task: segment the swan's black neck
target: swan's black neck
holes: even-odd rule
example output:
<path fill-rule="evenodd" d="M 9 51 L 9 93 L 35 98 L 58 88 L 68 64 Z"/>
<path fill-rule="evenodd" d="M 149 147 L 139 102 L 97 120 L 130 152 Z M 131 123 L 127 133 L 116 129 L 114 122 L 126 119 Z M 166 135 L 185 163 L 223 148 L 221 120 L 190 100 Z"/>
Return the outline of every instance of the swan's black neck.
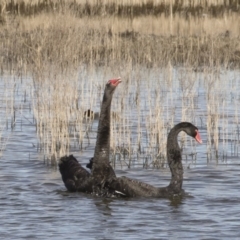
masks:
<path fill-rule="evenodd" d="M 94 157 L 94 162 L 92 171 L 94 175 L 94 173 L 100 165 L 101 164 L 105 163 L 109 164 L 110 144 L 110 126 L 111 128 L 110 121 L 111 101 L 112 101 L 113 91 L 109 91 L 106 86 L 106 88 L 105 89 L 101 107 L 99 122 L 97 136 L 97 140 L 95 148 Z"/>
<path fill-rule="evenodd" d="M 180 131 L 184 130 L 184 128 L 180 127 L 179 124 L 172 128 L 168 136 L 167 143 L 167 154 L 168 162 L 171 172 L 172 176 L 171 181 L 169 185 L 170 190 L 174 192 L 174 193 L 178 193 L 181 192 L 183 180 L 183 174 L 182 157 L 181 150 L 178 144 L 178 142 L 177 138 Z"/>

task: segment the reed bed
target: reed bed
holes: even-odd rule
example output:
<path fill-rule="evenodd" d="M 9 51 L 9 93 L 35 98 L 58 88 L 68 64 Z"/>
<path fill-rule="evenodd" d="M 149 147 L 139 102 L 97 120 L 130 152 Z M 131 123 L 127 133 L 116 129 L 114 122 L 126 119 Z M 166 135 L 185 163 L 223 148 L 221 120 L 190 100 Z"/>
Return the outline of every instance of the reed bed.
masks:
<path fill-rule="evenodd" d="M 239 25 L 237 24 L 240 20 L 238 15 L 234 15 L 226 19 L 201 19 L 185 20 L 179 16 L 174 18 L 172 22 L 166 17 L 155 18 L 145 17 L 131 21 L 112 17 L 103 17 L 91 18 L 91 21 L 87 18 L 78 19 L 69 12 L 64 14 L 44 14 L 31 18 L 16 17 L 13 21 L 10 17 L 6 24 L 1 27 L 0 35 L 1 41 L 1 64 L 10 70 L 12 66 L 21 70 L 32 67 L 39 68 L 41 64 L 57 64 L 59 68 L 74 67 L 84 64 L 90 66 L 117 65 L 121 62 L 135 65 L 140 64 L 148 67 L 167 66 L 169 62 L 174 66 L 179 65 L 191 66 L 196 69 L 201 66 L 205 66 L 224 65 L 224 67 L 231 67 L 240 65 Z"/>
<path fill-rule="evenodd" d="M 210 14 L 216 17 L 218 16 L 222 16 L 226 13 L 233 12 L 239 12 L 239 0 L 188 0 L 122 0 L 118 1 L 110 0 L 71 0 L 73 1 L 43 0 L 6 0 L 1 2 L 0 7 L 2 13 L 5 11 L 21 15 L 29 16 L 38 14 L 44 12 L 63 12 L 68 8 L 74 11 L 77 16 L 91 16 L 114 15 L 124 17 L 136 17 L 145 15 L 158 16 L 162 14 L 170 16 L 180 12 L 186 19 L 189 15 L 200 16 L 203 14 Z"/>
<path fill-rule="evenodd" d="M 229 154 L 238 155 L 239 131 L 239 101 L 237 96 L 239 85 L 235 76 L 226 82 L 222 77 L 227 76 L 227 71 L 238 71 L 240 64 L 240 47 L 239 38 L 240 34 L 238 1 L 142 1 L 138 0 L 114 1 L 26 1 L 5 1 L 0 3 L 0 37 L 1 41 L 0 62 L 2 76 L 8 72 L 26 83 L 22 84 L 32 90 L 22 91 L 29 96 L 38 138 L 38 148 L 44 155 L 49 163 L 56 164 L 59 157 L 70 152 L 72 148 L 82 151 L 89 145 L 95 144 L 89 136 L 94 132 L 93 121 L 84 119 L 84 111 L 91 109 L 95 112 L 99 112 L 104 86 L 107 80 L 113 77 L 122 76 L 123 82 L 114 94 L 113 109 L 119 117 L 112 119 L 112 139 L 111 144 L 113 164 L 130 167 L 136 163 L 146 167 L 152 166 L 160 168 L 166 166 L 166 141 L 169 130 L 177 121 L 190 121 L 207 130 L 207 151 L 209 159 L 226 159 Z M 195 143 L 191 141 L 187 151 L 186 158 L 196 159 Z M 180 138 L 181 147 L 185 149 L 187 139 L 183 134 Z M 12 105 L 8 105 L 8 109 L 14 109 L 15 101 Z M 229 89 L 231 89 L 232 98 L 229 98 Z M 28 83 L 23 80 L 27 75 Z"/>
<path fill-rule="evenodd" d="M 198 126 L 206 147 L 206 153 L 209 162 L 213 160 L 222 160 L 227 161 L 228 158 L 239 154 L 239 101 L 238 94 L 240 86 L 238 82 L 238 71 L 225 71 L 221 69 L 204 68 L 204 72 L 197 72 L 191 69 L 168 66 L 167 68 L 158 68 L 154 69 L 144 68 L 140 69 L 136 72 L 125 72 L 122 77 L 123 81 L 116 91 L 112 104 L 112 109 L 117 115 L 112 118 L 111 159 L 114 167 L 131 167 L 136 166 L 160 168 L 167 166 L 166 159 L 166 141 L 168 132 L 173 125 L 180 121 L 189 121 Z M 12 106 L 15 111 L 16 118 L 15 122 L 19 127 L 21 117 L 27 118 L 24 111 L 24 106 L 31 106 L 29 115 L 33 114 L 38 138 L 37 148 L 43 155 L 48 163 L 55 165 L 60 156 L 78 151 L 83 152 L 89 147 L 93 149 L 95 144 L 96 130 L 97 125 L 90 119 L 85 119 L 84 112 L 89 108 L 95 112 L 99 111 L 103 92 L 106 80 L 110 78 L 109 71 L 101 67 L 95 70 L 83 67 L 75 72 L 56 73 L 56 68 L 52 68 L 49 75 L 45 75 L 43 79 L 33 78 L 13 81 L 12 91 L 7 93 L 11 94 L 19 98 L 8 102 L 8 109 Z M 189 164 L 194 164 L 197 157 L 194 141 L 181 135 L 179 139 L 181 147 L 185 149 L 184 160 Z M 114 69 L 114 75 L 118 76 L 119 72 Z M 13 112 L 7 116 L 14 116 Z M 15 123 L 11 126 L 15 127 Z"/>

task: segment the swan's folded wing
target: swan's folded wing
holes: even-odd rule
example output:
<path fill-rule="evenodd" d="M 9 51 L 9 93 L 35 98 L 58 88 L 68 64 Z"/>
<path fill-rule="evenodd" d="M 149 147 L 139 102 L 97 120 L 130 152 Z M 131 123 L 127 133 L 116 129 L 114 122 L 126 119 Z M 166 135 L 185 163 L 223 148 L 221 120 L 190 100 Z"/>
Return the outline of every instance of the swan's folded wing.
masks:
<path fill-rule="evenodd" d="M 92 181 L 90 177 L 90 174 L 86 169 L 85 170 L 73 155 L 69 155 L 71 156 L 65 156 L 60 159 L 59 164 L 59 170 L 62 176 L 62 179 L 66 187 L 69 191 L 77 191 L 88 192 L 92 191 Z"/>
<path fill-rule="evenodd" d="M 144 197 L 157 197 L 159 194 L 159 188 L 157 188 L 151 185 L 132 179 L 128 178 L 123 176 L 123 177 L 116 178 L 112 180 L 112 181 L 107 184 L 109 184 L 109 188 L 113 189 L 117 192 L 127 197 L 135 197 L 139 196 Z"/>

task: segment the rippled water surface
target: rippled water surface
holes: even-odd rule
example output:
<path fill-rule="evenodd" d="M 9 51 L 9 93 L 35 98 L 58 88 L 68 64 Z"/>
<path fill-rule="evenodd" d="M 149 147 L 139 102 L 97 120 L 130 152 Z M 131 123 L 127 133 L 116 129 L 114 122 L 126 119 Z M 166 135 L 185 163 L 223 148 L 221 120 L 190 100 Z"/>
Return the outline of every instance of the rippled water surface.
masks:
<path fill-rule="evenodd" d="M 142 198 L 136 199 L 103 199 L 84 194 L 67 192 L 62 182 L 61 177 L 57 169 L 44 163 L 44 156 L 36 150 L 37 140 L 35 125 L 31 121 L 31 111 L 25 110 L 24 114 L 16 120 L 15 127 L 7 133 L 3 131 L 3 136 L 7 143 L 0 160 L 0 179 L 1 183 L 0 194 L 0 231 L 2 239 L 239 239 L 240 235 L 240 193 L 240 166 L 238 156 L 229 154 L 227 160 L 222 159 L 207 161 L 206 155 L 207 149 L 207 131 L 204 126 L 199 129 L 204 142 L 202 146 L 196 146 L 197 158 L 195 163 L 184 161 L 184 188 L 189 196 L 181 200 L 175 199 L 171 200 L 167 199 Z M 143 169 L 140 165 L 129 169 L 116 168 L 117 174 L 131 177 L 159 186 L 165 186 L 169 183 L 170 173 L 168 169 Z M 80 151 L 73 150 L 73 154 L 85 165 L 93 153 L 94 145 L 90 145 L 87 149 Z M 97 122 L 93 126 L 93 131 L 96 131 Z"/>

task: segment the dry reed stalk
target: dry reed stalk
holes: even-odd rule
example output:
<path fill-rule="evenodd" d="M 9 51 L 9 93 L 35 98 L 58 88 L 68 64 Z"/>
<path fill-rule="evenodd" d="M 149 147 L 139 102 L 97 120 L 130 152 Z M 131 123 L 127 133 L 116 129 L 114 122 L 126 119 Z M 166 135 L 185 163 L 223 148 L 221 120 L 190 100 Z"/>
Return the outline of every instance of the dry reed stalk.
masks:
<path fill-rule="evenodd" d="M 148 167 L 153 164 L 155 167 L 159 167 L 163 165 L 165 160 L 164 156 L 166 153 L 165 149 L 166 145 L 166 133 L 164 130 L 165 121 L 164 114 L 165 116 L 164 110 L 165 100 L 164 102 L 165 90 L 164 92 L 165 85 L 165 81 L 159 72 L 154 70 L 155 69 L 149 70 L 144 70 L 146 73 L 142 77 L 146 81 L 142 80 L 139 88 L 140 94 L 140 104 L 138 112 L 142 115 L 140 124 L 141 128 L 143 128 L 140 132 L 142 149 L 142 153 L 144 153 L 143 163 L 144 167 Z"/>
<path fill-rule="evenodd" d="M 118 156 L 117 157 L 120 162 L 122 168 L 123 164 L 130 168 L 131 164 L 131 160 L 132 150 L 134 144 L 132 140 L 133 135 L 132 134 L 132 124 L 130 120 L 131 116 L 131 107 L 129 104 L 129 84 L 126 78 L 122 77 L 123 81 L 121 86 L 115 94 L 114 99 L 112 103 L 112 113 L 116 113 L 118 115 L 112 115 L 111 120 L 112 121 L 111 128 L 111 143 L 112 155 L 116 166 L 116 160 L 114 156 Z M 127 112 L 127 115 L 123 114 Z"/>
<path fill-rule="evenodd" d="M 231 94 L 231 99 L 234 103 L 234 120 L 233 120 L 235 124 L 234 128 L 232 132 L 233 136 L 231 139 L 235 139 L 234 140 L 235 143 L 233 148 L 231 154 L 235 156 L 238 156 L 239 149 L 240 135 L 239 117 L 239 102 L 237 98 L 233 96 L 238 95 L 238 91 L 236 95 L 237 88 L 238 90 L 239 88 L 239 83 L 238 76 L 234 76 L 233 80 L 232 78 L 231 90 L 230 88 Z"/>
<path fill-rule="evenodd" d="M 216 94 L 220 81 L 219 78 L 216 78 L 216 72 L 211 72 L 213 73 L 208 74 L 205 80 L 207 95 L 206 93 L 207 101 L 207 121 L 208 141 L 208 153 L 211 159 L 213 149 L 215 152 L 215 158 L 218 158 L 219 152 L 219 132 L 220 104 L 218 94 Z M 214 149 L 211 148 L 213 147 Z"/>
<path fill-rule="evenodd" d="M 179 86 L 182 98 L 181 101 L 181 113 L 182 111 L 181 117 L 181 121 L 193 122 L 194 124 L 196 121 L 196 106 L 194 103 L 194 99 L 196 96 L 196 81 L 194 72 L 193 72 L 187 68 L 185 68 L 179 70 Z M 182 149 L 185 147 L 187 141 L 191 143 L 186 145 L 191 146 L 191 155 L 194 156 L 195 149 L 193 149 L 194 144 L 193 143 L 192 139 L 188 139 L 184 133 L 180 133 L 180 138 L 179 136 L 180 141 L 180 145 Z"/>

